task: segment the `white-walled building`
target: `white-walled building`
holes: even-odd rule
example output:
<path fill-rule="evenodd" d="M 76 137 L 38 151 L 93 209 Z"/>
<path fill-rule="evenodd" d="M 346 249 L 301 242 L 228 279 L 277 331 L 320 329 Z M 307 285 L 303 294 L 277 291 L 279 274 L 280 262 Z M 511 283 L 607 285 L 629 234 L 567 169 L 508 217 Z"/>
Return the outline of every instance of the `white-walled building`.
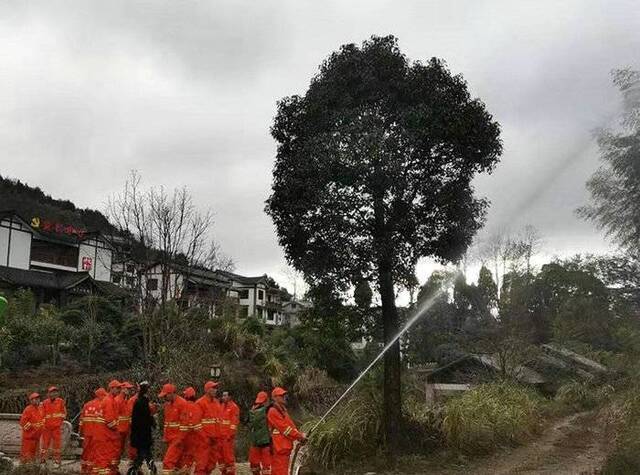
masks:
<path fill-rule="evenodd" d="M 96 291 L 108 291 L 114 288 L 110 285 L 113 250 L 110 244 L 97 233 L 88 233 L 70 226 L 53 223 L 34 218 L 29 222 L 11 211 L 0 212 L 0 285 L 7 289 L 26 288 L 33 290 L 39 300 L 43 302 L 55 301 L 62 302 L 72 295 L 82 295 Z"/>
<path fill-rule="evenodd" d="M 178 265 L 169 265 L 153 264 L 145 269 L 141 274 L 141 290 L 143 298 L 156 302 L 161 302 L 163 298 L 168 301 L 173 300 L 186 307 L 198 306 L 207 308 L 210 316 L 221 316 L 225 303 L 238 303 L 238 291 L 233 288 L 230 280 L 220 272 Z"/>
<path fill-rule="evenodd" d="M 221 271 L 220 273 L 226 277 L 231 281 L 233 289 L 237 291 L 240 307 L 240 317 L 245 318 L 249 316 L 256 316 L 268 325 L 281 325 L 286 324 L 282 310 L 282 290 L 277 286 L 273 280 L 266 275 L 255 277 L 246 277 L 234 273 Z"/>
<path fill-rule="evenodd" d="M 284 319 L 287 325 L 294 327 L 300 324 L 300 314 L 308 310 L 314 306 L 310 301 L 299 300 L 295 298 L 283 304 L 283 311 Z"/>

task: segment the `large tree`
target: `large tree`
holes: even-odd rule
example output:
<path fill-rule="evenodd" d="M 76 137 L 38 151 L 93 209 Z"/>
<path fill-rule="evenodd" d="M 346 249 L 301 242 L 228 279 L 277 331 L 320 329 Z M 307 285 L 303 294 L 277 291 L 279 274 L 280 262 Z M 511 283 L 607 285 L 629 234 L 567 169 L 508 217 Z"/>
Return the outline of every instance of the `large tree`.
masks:
<path fill-rule="evenodd" d="M 640 71 L 626 70 L 613 71 L 614 82 L 623 94 L 624 102 L 624 113 L 618 130 L 605 129 L 598 132 L 597 137 L 603 163 L 586 184 L 591 196 L 591 203 L 578 210 L 579 215 L 594 222 L 624 248 L 633 253 L 637 258 L 640 254 Z"/>
<path fill-rule="evenodd" d="M 475 198 L 471 181 L 476 173 L 492 171 L 501 153 L 500 128 L 480 100 L 472 98 L 462 77 L 450 73 L 443 61 L 434 58 L 425 63 L 412 62 L 401 53 L 393 36 L 372 38 L 361 45 L 346 44 L 324 61 L 304 96 L 295 95 L 281 99 L 271 132 L 278 144 L 271 195 L 267 203 L 267 211 L 274 221 L 280 241 L 291 264 L 304 273 L 310 285 L 327 285 L 344 293 L 362 278 L 372 282 L 380 297 L 385 342 L 391 341 L 399 329 L 395 300 L 397 287 L 413 282 L 415 266 L 419 258 L 429 256 L 445 261 L 458 260 L 483 222 L 486 200 Z M 400 351 L 397 343 L 384 357 L 384 402 L 386 443 L 392 448 L 398 439 L 401 412 Z"/>

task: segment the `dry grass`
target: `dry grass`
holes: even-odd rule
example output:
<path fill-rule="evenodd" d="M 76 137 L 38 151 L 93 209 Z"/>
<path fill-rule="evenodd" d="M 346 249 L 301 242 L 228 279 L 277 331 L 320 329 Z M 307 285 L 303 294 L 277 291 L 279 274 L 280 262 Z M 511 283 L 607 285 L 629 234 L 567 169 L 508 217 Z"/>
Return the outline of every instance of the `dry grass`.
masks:
<path fill-rule="evenodd" d="M 514 384 L 504 382 L 479 386 L 460 397 L 450 400 L 446 405 L 442 429 L 447 444 L 460 452 L 477 454 L 490 452 L 503 445 L 515 445 L 522 442 L 538 429 L 542 411 L 543 399 L 533 391 Z"/>

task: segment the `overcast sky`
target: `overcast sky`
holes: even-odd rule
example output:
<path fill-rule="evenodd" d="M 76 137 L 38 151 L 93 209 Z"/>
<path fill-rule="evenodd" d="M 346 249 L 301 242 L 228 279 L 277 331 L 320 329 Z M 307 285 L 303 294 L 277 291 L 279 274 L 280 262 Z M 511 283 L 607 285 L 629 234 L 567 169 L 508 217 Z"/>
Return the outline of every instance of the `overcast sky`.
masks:
<path fill-rule="evenodd" d="M 371 35 L 396 34 L 402 49 L 411 59 L 444 58 L 454 73 L 463 73 L 473 94 L 482 98 L 503 129 L 504 155 L 494 175 L 477 179 L 477 191 L 493 201 L 486 229 L 512 228 L 531 223 L 543 234 L 548 255 L 603 250 L 608 246 L 592 225 L 575 218 L 574 209 L 586 201 L 585 181 L 599 164 L 590 131 L 614 121 L 621 103 L 609 77 L 611 68 L 640 65 L 640 11 L 636 0 L 622 1 L 478 1 L 347 1 L 240 1 L 168 0 L 164 1 L 72 0 L 0 0 L 0 173 L 39 186 L 54 197 L 70 199 L 79 206 L 103 209 L 107 196 L 119 190 L 129 170 L 138 169 L 148 184 L 190 188 L 199 206 L 212 208 L 216 216 L 215 234 L 225 251 L 236 259 L 238 272 L 281 275 L 284 263 L 270 219 L 262 211 L 269 192 L 275 145 L 269 134 L 277 100 L 287 95 L 304 93 L 320 62 L 343 43 L 360 42 Z M 424 280 L 427 266 L 422 265 L 420 279 Z"/>

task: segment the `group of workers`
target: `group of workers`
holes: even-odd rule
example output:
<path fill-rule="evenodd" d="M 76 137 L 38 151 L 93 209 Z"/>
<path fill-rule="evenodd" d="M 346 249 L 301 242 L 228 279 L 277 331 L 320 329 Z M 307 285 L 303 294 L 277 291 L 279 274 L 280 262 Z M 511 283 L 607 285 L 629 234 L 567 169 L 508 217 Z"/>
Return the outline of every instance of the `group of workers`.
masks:
<path fill-rule="evenodd" d="M 226 389 L 218 398 L 218 382 L 209 381 L 204 384 L 204 394 L 198 398 L 196 389 L 187 386 L 180 395 L 175 385 L 168 383 L 163 385 L 158 397 L 162 400 L 163 439 L 166 447 L 162 463 L 163 474 L 179 473 L 201 475 L 209 474 L 218 467 L 222 475 L 235 475 L 235 440 L 240 418 L 240 409 Z M 137 473 L 144 463 L 154 472 L 153 433 L 156 423 L 155 415 L 160 408 L 149 398 L 149 382 L 142 382 L 137 385 L 113 380 L 104 388 L 95 389 L 94 398 L 84 405 L 80 414 L 80 432 L 83 441 L 81 472 L 88 475 L 113 475 L 119 473 L 120 460 L 124 452 L 131 463 L 127 473 Z M 271 393 L 271 401 L 267 392 L 261 391 L 257 396 L 248 417 L 248 425 L 250 441 L 249 463 L 252 475 L 286 475 L 294 442 L 306 443 L 306 435 L 298 430 L 287 412 L 286 390 L 277 386 Z M 40 445 L 40 463 L 46 463 L 52 451 L 54 460 L 60 467 L 62 428 L 66 415 L 65 403 L 56 387 L 49 387 L 46 399 L 41 402 L 39 393 L 32 393 L 21 417 L 22 439 L 21 462 L 36 463 Z"/>

